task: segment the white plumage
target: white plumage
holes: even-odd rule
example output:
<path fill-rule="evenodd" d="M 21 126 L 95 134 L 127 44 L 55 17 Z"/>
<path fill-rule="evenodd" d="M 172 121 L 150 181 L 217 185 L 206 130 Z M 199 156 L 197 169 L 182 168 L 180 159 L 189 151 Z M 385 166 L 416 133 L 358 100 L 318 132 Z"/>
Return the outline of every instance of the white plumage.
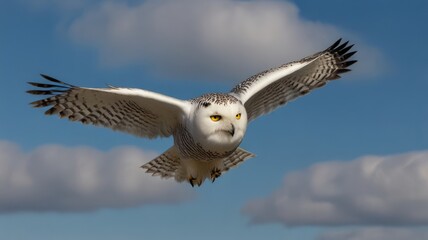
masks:
<path fill-rule="evenodd" d="M 32 82 L 28 84 L 45 89 L 26 91 L 32 94 L 53 96 L 31 103 L 35 107 L 50 107 L 45 113 L 49 115 L 56 114 L 74 121 L 103 126 L 147 138 L 174 136 L 174 145 L 161 155 L 142 166 L 149 173 L 167 178 L 173 177 L 178 181 L 187 181 L 192 185 L 201 185 L 206 178 L 214 180 L 224 172 L 250 158 L 254 155 L 238 147 L 245 134 L 248 122 L 279 107 L 296 98 L 326 84 L 329 80 L 338 79 L 340 74 L 349 71 L 348 67 L 357 61 L 348 59 L 356 52 L 349 52 L 353 45 L 348 45 L 348 41 L 340 45 L 340 39 L 331 46 L 323 51 L 303 59 L 261 72 L 240 83 L 228 93 L 216 93 L 203 95 L 197 98 L 185 101 L 160 94 L 140 89 L 111 87 L 107 88 L 86 88 L 74 86 L 45 75 L 41 76 L 55 84 L 36 83 Z"/>

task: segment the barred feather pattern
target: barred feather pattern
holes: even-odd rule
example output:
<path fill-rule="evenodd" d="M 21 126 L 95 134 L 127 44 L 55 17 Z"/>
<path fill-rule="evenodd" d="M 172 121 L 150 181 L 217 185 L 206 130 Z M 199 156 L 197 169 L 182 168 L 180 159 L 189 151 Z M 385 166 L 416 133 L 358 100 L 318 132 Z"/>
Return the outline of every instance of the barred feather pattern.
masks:
<path fill-rule="evenodd" d="M 112 129 L 130 133 L 142 137 L 153 138 L 159 136 L 166 137 L 172 135 L 176 124 L 170 124 L 175 120 L 173 116 L 168 118 L 164 117 L 162 119 L 150 109 L 146 108 L 141 99 L 137 96 L 129 96 L 113 93 L 114 89 L 120 91 L 120 88 L 94 89 L 77 87 L 47 76 L 41 75 L 47 79 L 62 85 L 36 83 L 30 82 L 31 85 L 45 89 L 41 90 L 30 90 L 26 92 L 37 95 L 54 95 L 47 98 L 35 101 L 31 103 L 33 107 L 51 107 L 44 113 L 48 115 L 58 115 L 62 118 L 67 118 L 72 121 L 79 121 L 85 124 L 90 124 L 107 127 Z M 132 91 L 132 89 L 127 90 Z"/>
<path fill-rule="evenodd" d="M 146 170 L 146 172 L 152 174 L 152 176 L 159 176 L 163 178 L 167 178 L 174 177 L 181 165 L 181 158 L 177 152 L 175 146 L 169 149 L 159 156 L 147 163 L 140 167 Z M 255 157 L 255 155 L 241 148 L 238 148 L 229 156 L 223 160 L 223 168 L 219 169 L 218 176 L 227 171 L 237 166 L 246 160 L 250 158 Z"/>
<path fill-rule="evenodd" d="M 231 94 L 243 97 L 252 88 L 257 87 L 256 85 L 270 77 L 274 74 L 287 69 L 301 65 L 303 66 L 295 71 L 276 79 L 266 86 L 257 91 L 244 102 L 247 112 L 249 121 L 261 115 L 266 114 L 300 96 L 304 95 L 317 88 L 324 86 L 330 80 L 340 79 L 340 74 L 350 71 L 348 67 L 358 61 L 355 60 L 347 60 L 357 52 L 349 52 L 353 45 L 348 46 L 348 42 L 341 44 L 341 38 L 331 46 L 325 50 L 303 59 L 285 64 L 279 67 L 270 69 L 255 75 L 244 81 L 231 90 Z"/>
<path fill-rule="evenodd" d="M 174 146 L 168 150 L 162 154 L 151 161 L 141 166 L 144 169 L 146 169 L 146 172 L 152 174 L 152 176 L 159 176 L 163 178 L 167 178 L 174 177 L 176 171 L 180 166 L 181 162 L 179 157 Z"/>
<path fill-rule="evenodd" d="M 208 161 L 224 158 L 232 154 L 235 150 L 220 152 L 215 152 L 204 149 L 200 144 L 196 142 L 190 133 L 185 126 L 179 126 L 176 133 L 174 137 L 175 143 L 179 149 L 181 154 L 183 158 L 190 158 L 196 160 L 203 161 L 207 162 Z"/>
<path fill-rule="evenodd" d="M 240 102 L 237 98 L 231 95 L 222 93 L 211 93 L 209 94 L 205 94 L 199 97 L 191 99 L 190 102 L 193 104 L 197 104 L 198 107 L 206 107 L 210 105 L 211 104 L 215 104 L 219 105 L 221 104 L 226 106 L 226 105 L 235 103 Z"/>
<path fill-rule="evenodd" d="M 250 158 L 255 157 L 255 155 L 241 148 L 239 148 L 223 161 L 224 166 L 223 171 L 227 171 L 232 168 L 237 166 L 246 160 Z"/>

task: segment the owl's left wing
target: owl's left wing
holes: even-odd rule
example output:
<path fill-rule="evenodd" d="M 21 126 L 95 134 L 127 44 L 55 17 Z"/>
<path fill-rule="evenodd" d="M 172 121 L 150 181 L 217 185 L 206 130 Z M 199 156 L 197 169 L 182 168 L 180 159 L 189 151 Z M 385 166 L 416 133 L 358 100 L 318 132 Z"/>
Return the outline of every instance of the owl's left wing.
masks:
<path fill-rule="evenodd" d="M 49 115 L 58 115 L 62 118 L 67 118 L 73 121 L 79 121 L 86 124 L 91 124 L 105 127 L 129 133 L 137 136 L 150 138 L 159 137 L 166 137 L 172 135 L 175 129 L 182 119 L 188 112 L 190 108 L 190 103 L 157 93 L 141 89 L 123 88 L 112 87 L 106 88 L 86 88 L 74 86 L 45 75 L 41 76 L 55 84 L 39 83 L 30 82 L 28 83 L 42 89 L 36 90 L 29 90 L 28 93 L 38 95 L 50 95 L 52 96 L 30 103 L 35 107 L 50 107 L 45 113 Z"/>
<path fill-rule="evenodd" d="M 326 84 L 330 80 L 338 79 L 340 74 L 350 71 L 348 67 L 358 61 L 355 60 L 347 60 L 357 51 L 349 52 L 353 45 L 348 46 L 348 42 L 341 44 L 341 38 L 327 49 L 323 51 L 297 61 L 288 63 L 276 68 L 270 69 L 253 76 L 237 85 L 230 93 L 242 101 L 247 111 L 248 121 L 252 120 L 261 115 L 266 114 L 287 103 L 292 100 Z"/>

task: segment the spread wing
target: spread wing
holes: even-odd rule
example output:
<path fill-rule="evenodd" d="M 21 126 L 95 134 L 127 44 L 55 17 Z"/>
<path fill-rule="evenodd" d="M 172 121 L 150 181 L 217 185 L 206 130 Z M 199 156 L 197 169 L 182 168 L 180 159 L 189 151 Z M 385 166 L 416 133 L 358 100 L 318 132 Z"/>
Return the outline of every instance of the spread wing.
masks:
<path fill-rule="evenodd" d="M 254 119 L 259 116 L 270 112 L 296 98 L 306 94 L 314 89 L 325 85 L 328 81 L 340 78 L 340 74 L 350 71 L 348 67 L 358 61 L 355 60 L 347 60 L 357 51 L 349 52 L 353 45 L 348 46 L 348 42 L 341 44 L 341 38 L 327 49 L 323 51 L 297 61 L 288 63 L 278 67 L 270 69 L 253 76 L 237 85 L 230 93 L 239 98 L 243 103 L 247 111 L 249 121 Z"/>
<path fill-rule="evenodd" d="M 38 95 L 50 95 L 52 96 L 30 103 L 35 107 L 51 107 L 44 113 L 48 115 L 58 115 L 62 118 L 67 118 L 73 121 L 79 121 L 86 124 L 90 124 L 102 126 L 143 137 L 153 138 L 158 136 L 165 137 L 170 136 L 182 118 L 190 110 L 190 103 L 160 94 L 140 89 L 110 87 L 108 88 L 86 88 L 74 86 L 45 75 L 41 75 L 46 79 L 54 83 L 54 84 L 28 82 L 32 85 L 41 89 L 27 91 L 28 93 Z"/>

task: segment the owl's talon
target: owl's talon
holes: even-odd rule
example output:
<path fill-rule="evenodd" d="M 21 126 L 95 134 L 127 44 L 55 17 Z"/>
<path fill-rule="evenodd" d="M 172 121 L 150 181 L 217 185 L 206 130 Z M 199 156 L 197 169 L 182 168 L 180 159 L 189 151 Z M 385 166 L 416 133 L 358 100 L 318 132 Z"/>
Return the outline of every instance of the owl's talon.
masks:
<path fill-rule="evenodd" d="M 194 181 L 197 179 L 195 177 L 191 176 L 188 178 L 188 180 L 192 187 L 194 187 Z M 200 186 L 200 183 L 197 184 Z"/>
<path fill-rule="evenodd" d="M 217 177 L 218 178 L 220 176 L 221 176 L 222 173 L 220 169 L 216 168 L 214 168 L 213 170 L 212 168 L 211 175 L 211 179 L 213 183 Z"/>

